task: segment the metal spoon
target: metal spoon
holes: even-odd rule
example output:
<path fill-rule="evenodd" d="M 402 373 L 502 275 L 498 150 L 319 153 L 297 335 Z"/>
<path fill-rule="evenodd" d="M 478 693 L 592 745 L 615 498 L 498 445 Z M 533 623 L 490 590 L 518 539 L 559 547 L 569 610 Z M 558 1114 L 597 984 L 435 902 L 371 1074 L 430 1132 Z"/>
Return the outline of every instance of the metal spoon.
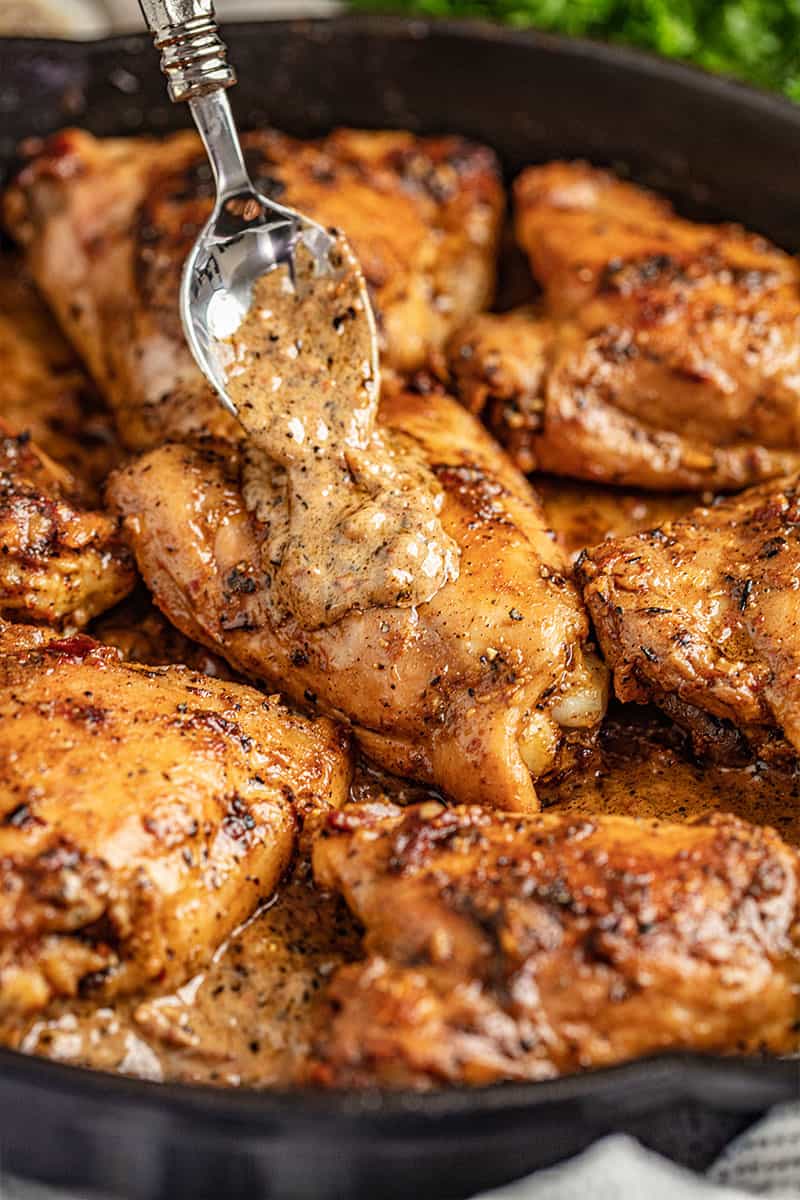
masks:
<path fill-rule="evenodd" d="M 161 56 L 161 65 L 172 101 L 187 101 L 208 155 L 215 179 L 217 193 L 214 209 L 185 263 L 180 292 L 180 309 L 185 335 L 198 365 L 218 393 L 224 406 L 235 416 L 239 416 L 227 388 L 226 371 L 231 359 L 229 339 L 250 310 L 255 281 L 284 263 L 295 279 L 295 254 L 302 244 L 313 256 L 315 273 L 337 279 L 341 260 L 342 239 L 306 217 L 257 193 L 245 165 L 238 134 L 225 90 L 236 82 L 236 74 L 227 61 L 226 48 L 218 34 L 212 0 L 140 0 L 140 7 Z M 378 351 L 375 324 L 365 282 L 359 274 L 359 321 L 366 321 L 368 329 L 360 329 L 362 346 L 365 333 L 370 347 L 374 380 L 378 379 Z"/>

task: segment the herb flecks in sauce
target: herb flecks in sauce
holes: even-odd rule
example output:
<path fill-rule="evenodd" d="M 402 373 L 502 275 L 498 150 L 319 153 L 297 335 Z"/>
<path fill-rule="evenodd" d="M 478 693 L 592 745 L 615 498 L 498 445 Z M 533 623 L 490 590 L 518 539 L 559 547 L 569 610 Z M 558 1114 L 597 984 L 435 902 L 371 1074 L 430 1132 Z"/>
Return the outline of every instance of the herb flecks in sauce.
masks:
<path fill-rule="evenodd" d="M 228 374 L 227 389 L 250 439 L 243 480 L 246 505 L 267 528 L 263 554 L 270 596 L 278 620 L 291 617 L 309 630 L 334 623 L 352 610 L 382 606 L 412 606 L 429 601 L 458 570 L 458 550 L 439 522 L 443 494 L 413 444 L 375 427 L 380 382 L 371 349 L 370 324 L 364 309 L 362 276 L 348 244 L 340 237 L 335 254 L 341 265 L 335 276 L 318 275 L 312 254 L 301 244 L 296 251 L 294 281 L 284 265 L 257 281 L 251 310 L 230 340 L 233 358 Z"/>

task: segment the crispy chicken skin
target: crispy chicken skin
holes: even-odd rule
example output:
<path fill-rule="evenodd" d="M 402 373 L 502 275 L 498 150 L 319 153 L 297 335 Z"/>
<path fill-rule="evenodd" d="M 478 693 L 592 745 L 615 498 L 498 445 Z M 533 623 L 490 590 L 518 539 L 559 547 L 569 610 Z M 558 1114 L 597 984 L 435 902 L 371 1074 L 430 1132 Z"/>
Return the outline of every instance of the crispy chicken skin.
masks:
<path fill-rule="evenodd" d="M 51 137 L 6 196 L 6 224 L 25 249 L 30 269 L 114 410 L 123 442 L 137 450 L 199 432 L 237 437 L 237 426 L 223 411 L 197 369 L 183 340 L 178 313 L 178 282 L 183 261 L 211 206 L 213 186 L 207 161 L 194 134 L 181 134 L 159 141 L 140 139 L 97 140 L 75 129 Z M 367 133 L 342 129 L 317 142 L 300 142 L 271 131 L 252 134 L 243 139 L 256 187 L 328 224 L 343 226 L 360 260 L 373 294 L 382 335 L 384 364 L 408 371 L 424 364 L 463 320 L 483 307 L 491 296 L 503 194 L 493 153 L 456 137 L 419 139 L 405 133 Z"/>
<path fill-rule="evenodd" d="M 608 664 L 613 668 L 616 693 L 622 701 L 655 701 L 694 732 L 699 749 L 724 753 L 740 751 L 737 730 L 762 751 L 782 733 L 795 751 L 800 750 L 800 620 L 797 609 L 798 566 L 797 527 L 800 520 L 800 483 L 796 477 L 759 486 L 709 508 L 700 508 L 662 527 L 595 547 L 580 558 L 576 570 Z"/>
<path fill-rule="evenodd" d="M 332 626 L 308 633 L 289 620 L 273 628 L 259 549 L 260 528 L 245 510 L 231 448 L 221 452 L 170 445 L 146 455 L 113 477 L 108 497 L 122 515 L 141 571 L 159 606 L 184 634 L 222 654 L 247 677 L 267 680 L 297 701 L 350 722 L 366 752 L 391 771 L 435 784 L 460 801 L 479 801 L 514 810 L 534 808 L 536 799 L 532 780 L 564 764 L 571 742 L 586 740 L 601 719 L 606 699 L 605 670 L 587 650 L 588 624 L 559 548 L 548 533 L 537 498 L 479 425 L 453 399 L 437 390 L 425 395 L 400 390 L 384 395 L 380 423 L 416 442 L 444 490 L 443 525 L 461 549 L 460 576 L 419 609 L 379 608 L 350 614 Z"/>
<path fill-rule="evenodd" d="M 24 434 L 14 436 L 4 421 L 0 420 L 0 616 L 10 619 L 79 627 L 123 598 L 134 585 L 136 574 L 131 555 L 120 536 L 118 518 L 87 507 L 81 485 L 64 469 L 51 460 Z"/>
<path fill-rule="evenodd" d="M 583 163 L 553 163 L 523 171 L 515 186 L 517 236 L 544 291 L 544 307 L 473 319 L 451 346 L 451 364 L 466 404 L 482 412 L 521 467 L 652 489 L 733 490 L 800 468 L 800 263 L 738 227 L 701 225 L 678 218 L 665 201 Z"/>
<path fill-rule="evenodd" d="M 680 825 L 615 817 L 581 818 L 555 813 L 524 817 L 467 807 L 447 809 L 431 802 L 407 809 L 349 807 L 330 818 L 314 849 L 314 873 L 320 886 L 340 891 L 365 929 L 365 961 L 340 968 L 332 980 L 309 1074 L 324 1085 L 430 1086 L 545 1077 L 608 1064 L 671 1047 L 732 1052 L 788 1049 L 798 1013 L 798 866 L 796 854 L 773 832 L 722 815 Z"/>
<path fill-rule="evenodd" d="M 87 990 L 103 999 L 156 982 L 163 987 L 176 986 L 205 963 L 225 937 L 273 892 L 294 850 L 297 825 L 304 815 L 344 801 L 350 774 L 346 738 L 336 726 L 290 714 L 275 698 L 180 667 L 150 668 L 122 663 L 116 651 L 81 634 L 59 641 L 28 626 L 22 633 L 5 626 L 0 651 L 0 1008 L 35 1011 L 54 997 Z"/>
<path fill-rule="evenodd" d="M 0 415 L 17 433 L 27 433 L 46 454 L 71 471 L 95 499 L 94 491 L 119 458 L 110 414 L 104 409 L 72 349 L 36 291 L 18 255 L 2 254 L 0 262 Z"/>

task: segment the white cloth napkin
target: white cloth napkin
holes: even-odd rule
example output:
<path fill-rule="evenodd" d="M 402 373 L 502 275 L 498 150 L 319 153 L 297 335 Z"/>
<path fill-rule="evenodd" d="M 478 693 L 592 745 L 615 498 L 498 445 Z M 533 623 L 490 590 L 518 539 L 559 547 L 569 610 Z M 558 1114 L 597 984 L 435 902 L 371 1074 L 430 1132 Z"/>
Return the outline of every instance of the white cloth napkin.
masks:
<path fill-rule="evenodd" d="M 800 1200 L 800 1107 L 799 1103 L 778 1107 L 732 1143 L 704 1176 L 698 1176 L 645 1149 L 631 1137 L 614 1135 L 605 1138 L 574 1159 L 482 1196 L 479 1200 L 746 1200 L 753 1196 L 765 1196 L 773 1200 Z"/>

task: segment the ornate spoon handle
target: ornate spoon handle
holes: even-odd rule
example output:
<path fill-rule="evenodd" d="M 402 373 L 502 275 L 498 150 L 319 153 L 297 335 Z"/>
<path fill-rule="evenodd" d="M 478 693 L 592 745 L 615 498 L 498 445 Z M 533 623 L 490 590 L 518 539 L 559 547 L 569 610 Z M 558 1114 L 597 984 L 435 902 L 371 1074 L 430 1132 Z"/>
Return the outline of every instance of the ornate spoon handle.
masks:
<path fill-rule="evenodd" d="M 231 196 L 254 190 L 246 169 L 233 117 L 224 90 L 236 82 L 235 72 L 228 62 L 226 48 L 218 33 L 212 0 L 139 0 L 141 9 L 161 56 L 161 67 L 167 79 L 170 98 L 174 101 L 187 101 L 211 162 L 216 179 L 219 205 Z"/>
<path fill-rule="evenodd" d="M 228 87 L 236 82 L 235 72 L 228 62 L 226 48 L 219 35 L 212 0 L 139 0 L 141 10 L 154 39 L 155 46 L 161 52 L 161 67 L 167 79 L 170 98 L 174 101 L 191 100 Z"/>

